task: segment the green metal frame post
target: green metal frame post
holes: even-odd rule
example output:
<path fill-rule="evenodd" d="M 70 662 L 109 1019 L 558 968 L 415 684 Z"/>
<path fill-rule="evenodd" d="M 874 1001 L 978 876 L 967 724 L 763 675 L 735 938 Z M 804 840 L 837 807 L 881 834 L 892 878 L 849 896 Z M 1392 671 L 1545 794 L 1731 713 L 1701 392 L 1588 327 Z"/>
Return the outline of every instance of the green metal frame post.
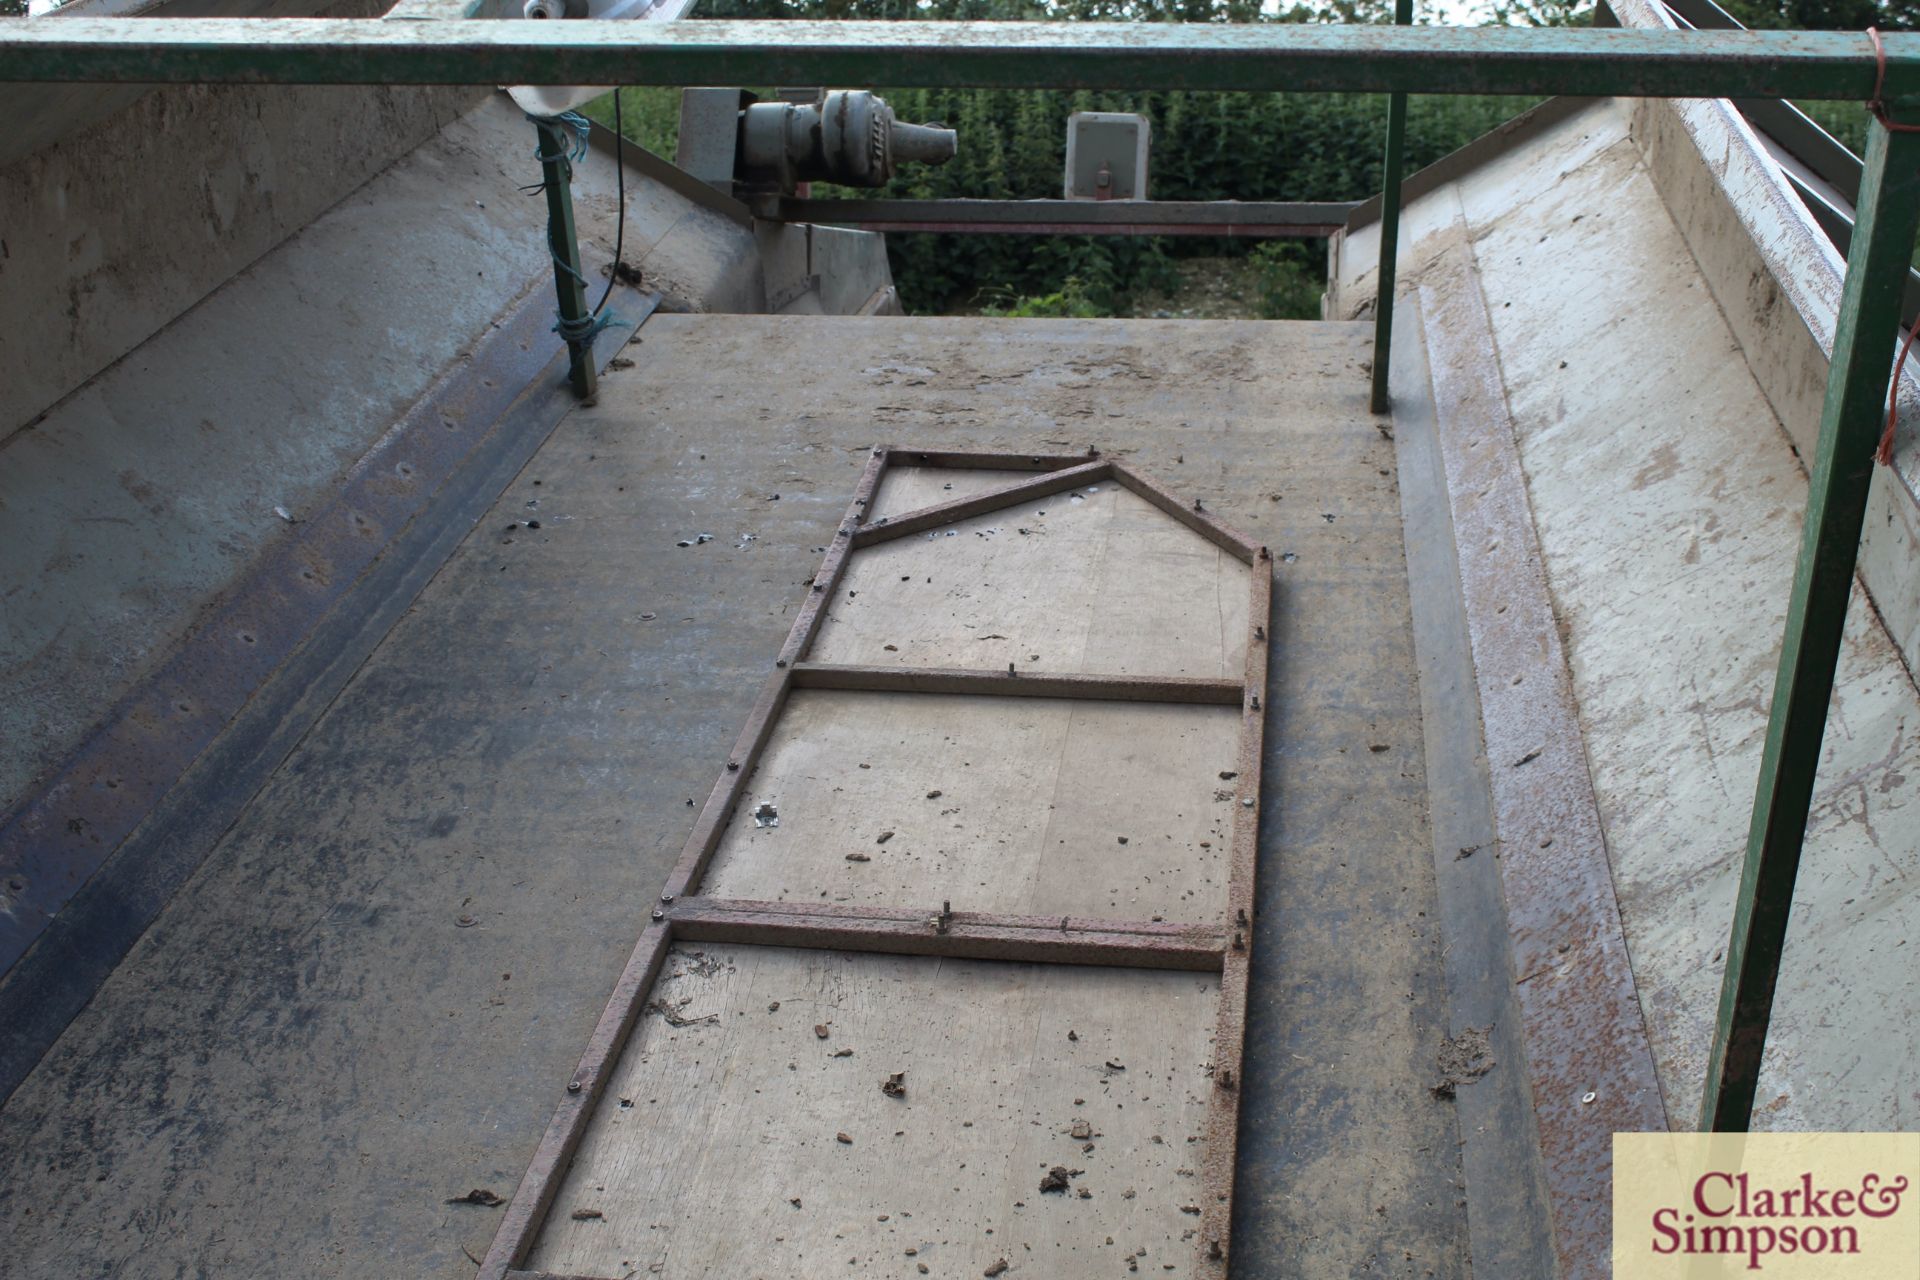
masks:
<path fill-rule="evenodd" d="M 569 153 L 573 144 L 568 126 L 558 121 L 535 119 L 548 213 L 548 241 L 553 260 L 559 319 L 557 327 L 569 350 L 569 379 L 575 395 L 584 400 L 596 393 L 597 377 L 592 357 L 592 323 L 571 195 L 572 164 Z"/>
<path fill-rule="evenodd" d="M 1851 242 L 1802 534 L 1723 983 L 1701 1121 L 1702 1129 L 1744 1133 L 1749 1125 L 1817 771 L 1885 405 L 1906 277 L 1920 214 L 1920 133 L 1891 131 L 1876 119 L 1871 123 L 1856 228 Z"/>
<path fill-rule="evenodd" d="M 1374 415 L 1390 411 L 1389 379 L 1390 347 L 1397 263 L 1404 142 L 1406 129 L 1407 94 L 1396 91 L 1389 95 L 1383 171 L 1383 188 L 1377 259 L 1377 295 L 1375 313 L 1374 353 L 1371 374 L 1370 410 Z M 1396 0 L 1395 25 L 1408 26 L 1412 21 L 1413 0 Z"/>

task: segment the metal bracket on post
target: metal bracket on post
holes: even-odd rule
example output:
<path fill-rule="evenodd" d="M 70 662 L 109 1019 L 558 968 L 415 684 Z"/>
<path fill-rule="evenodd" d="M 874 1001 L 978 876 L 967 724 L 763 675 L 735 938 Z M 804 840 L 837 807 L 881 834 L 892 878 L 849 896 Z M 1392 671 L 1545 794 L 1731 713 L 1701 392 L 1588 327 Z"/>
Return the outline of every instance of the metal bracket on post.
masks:
<path fill-rule="evenodd" d="M 559 320 L 555 327 L 569 348 L 569 378 L 576 397 L 588 400 L 596 393 L 597 379 L 591 351 L 596 328 L 587 300 L 587 290 L 571 198 L 572 156 L 574 147 L 567 122 L 556 118 L 532 117 L 536 130 L 548 213 L 548 241 L 553 262 Z"/>
<path fill-rule="evenodd" d="M 1891 131 L 1877 120 L 1870 122 L 1858 218 L 1850 246 L 1802 534 L 1731 937 L 1706 1083 L 1701 1128 L 1712 1131 L 1745 1132 L 1749 1126 L 1842 640 L 1901 312 L 1902 297 L 1920 213 L 1920 133 Z"/>
<path fill-rule="evenodd" d="M 1401 198 L 1401 185 L 1408 96 L 1402 91 L 1389 94 L 1377 263 L 1374 351 L 1371 373 L 1370 411 L 1376 415 L 1389 412 L 1389 369 Z M 1413 0 L 1396 0 L 1395 25 L 1411 26 Z"/>

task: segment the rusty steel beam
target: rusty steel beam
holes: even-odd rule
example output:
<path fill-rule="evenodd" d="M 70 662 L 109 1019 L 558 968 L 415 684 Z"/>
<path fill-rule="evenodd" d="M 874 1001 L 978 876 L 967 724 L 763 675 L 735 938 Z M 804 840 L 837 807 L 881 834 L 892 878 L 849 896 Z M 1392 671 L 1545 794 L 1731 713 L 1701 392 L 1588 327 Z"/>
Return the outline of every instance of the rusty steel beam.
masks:
<path fill-rule="evenodd" d="M 1242 681 L 1201 678 L 1039 672 L 1019 673 L 990 669 L 947 669 L 802 663 L 792 667 L 792 688 L 1080 699 L 1233 706 L 1242 700 Z"/>
<path fill-rule="evenodd" d="M 1204 1195 L 1198 1246 L 1199 1275 L 1224 1278 L 1230 1271 L 1232 1205 L 1235 1182 L 1239 1106 L 1247 995 L 1252 951 L 1263 768 L 1265 713 L 1272 602 L 1272 560 L 1263 547 L 1252 563 L 1236 802 L 1230 854 L 1227 905 L 1228 948 L 1224 951 L 1214 1050 L 1213 1088 L 1208 1103 L 1207 1146 L 1200 1174 Z"/>
<path fill-rule="evenodd" d="M 1116 462 L 1113 468 L 1113 479 L 1236 558 L 1251 565 L 1267 558 L 1267 549 L 1241 534 L 1206 511 L 1198 498 L 1188 504 L 1154 480 Z"/>
<path fill-rule="evenodd" d="M 1342 229 L 1345 223 L 1275 224 L 1198 224 L 1045 222 L 1041 223 L 897 222 L 884 220 L 836 221 L 822 223 L 873 232 L 898 234 L 915 233 L 973 235 L 1026 235 L 1049 236 L 1074 235 L 1135 238 L 1144 237 L 1221 238 L 1232 239 L 1323 239 Z"/>
<path fill-rule="evenodd" d="M 1115 464 L 1103 459 L 1097 459 L 1062 469 L 1047 471 L 1030 479 L 1015 482 L 974 495 L 926 507 L 894 517 L 880 517 L 854 530 L 851 545 L 861 548 L 923 532 L 955 522 L 1106 479 L 1115 472 Z"/>
<path fill-rule="evenodd" d="M 1221 927 L 1187 923 L 1120 921 L 1068 916 L 1032 916 L 952 911 L 949 903 L 934 903 L 919 909 L 841 904 L 688 898 L 658 908 L 677 938 L 688 941 L 857 951 L 967 959 L 1208 971 L 1220 969 L 1227 939 Z"/>
<path fill-rule="evenodd" d="M 1085 454 L 1031 454 L 951 451 L 894 446 L 889 449 L 892 466 L 916 466 L 949 469 L 976 469 L 1022 471 L 1051 471 L 1081 465 L 1099 458 L 1099 451 L 1091 446 Z"/>

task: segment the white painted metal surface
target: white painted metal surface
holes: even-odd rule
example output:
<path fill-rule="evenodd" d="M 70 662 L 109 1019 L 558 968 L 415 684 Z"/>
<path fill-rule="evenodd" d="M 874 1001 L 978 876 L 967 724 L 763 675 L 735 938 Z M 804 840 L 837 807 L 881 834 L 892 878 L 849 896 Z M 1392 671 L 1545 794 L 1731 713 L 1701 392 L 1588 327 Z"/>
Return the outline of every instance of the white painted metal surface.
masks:
<path fill-rule="evenodd" d="M 1684 1124 L 1700 1091 L 1807 485 L 1795 442 L 1740 343 L 1740 324 L 1712 290 L 1631 129 L 1638 119 L 1625 104 L 1601 104 L 1573 117 L 1409 206 L 1401 258 L 1404 287 L 1417 287 L 1436 252 L 1466 240 L 1487 307 L 1545 566 L 1566 648 L 1634 969 L 1670 1110 Z M 1920 695 L 1877 613 L 1858 597 L 1851 612 L 1755 1124 L 1775 1128 L 1905 1129 L 1920 1121 L 1904 1084 L 1920 1048 L 1920 1003 L 1911 948 L 1920 932 Z M 1337 244 L 1332 300 L 1343 316 L 1366 307 L 1376 235 L 1370 226 Z"/>

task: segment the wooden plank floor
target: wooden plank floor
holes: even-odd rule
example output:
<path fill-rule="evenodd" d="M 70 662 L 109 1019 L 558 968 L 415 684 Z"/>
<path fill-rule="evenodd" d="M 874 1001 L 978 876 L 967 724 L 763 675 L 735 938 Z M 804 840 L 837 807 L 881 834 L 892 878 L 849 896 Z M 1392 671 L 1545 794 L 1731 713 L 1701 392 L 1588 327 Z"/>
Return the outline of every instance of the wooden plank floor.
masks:
<path fill-rule="evenodd" d="M 1240 715 L 1236 707 L 803 690 L 793 694 L 701 891 L 722 897 L 932 906 L 947 898 L 962 910 L 1223 923 L 1233 793 L 1220 775 L 1236 769 Z M 763 804 L 777 810 L 778 826 L 763 826 L 751 815 Z"/>
<path fill-rule="evenodd" d="M 1233 678 L 1245 666 L 1247 567 L 1115 482 L 1100 482 L 866 549 L 855 555 L 813 650 L 815 660 L 845 664 L 999 668 Z M 979 482 L 963 470 L 918 469 L 882 490 L 883 514 L 904 501 L 915 507 L 964 495 Z"/>
<path fill-rule="evenodd" d="M 1123 1275 L 1132 1257 L 1155 1275 L 1190 1275 L 1206 1136 L 1207 1070 L 1219 983 L 1216 975 L 692 945 L 676 948 L 529 1264 L 558 1275 L 734 1276 L 786 1280 L 853 1274 L 977 1276 L 1003 1258 L 1029 1275 Z M 1056 1165 L 1073 1171 L 1063 1192 L 1041 1192 L 1041 1182 Z M 881 1084 L 902 1073 L 904 1097 L 884 1095 Z"/>
<path fill-rule="evenodd" d="M 0 1173 L 10 1260 L 25 1274 L 394 1274 L 464 1280 L 493 1237 L 501 1210 L 446 1202 L 479 1187 L 510 1196 L 634 940 L 634 904 L 656 893 L 787 629 L 873 443 L 1080 453 L 1090 444 L 1138 465 L 1273 548 L 1276 580 L 1259 933 L 1250 1004 L 1235 1255 L 1247 1275 L 1461 1277 L 1466 1269 L 1454 1106 L 1430 1093 L 1446 1016 L 1393 445 L 1366 411 L 1367 325 L 1309 323 L 822 319 L 684 315 L 650 319 L 593 406 L 573 412 L 227 831 L 202 869 L 0 1114 Z"/>

